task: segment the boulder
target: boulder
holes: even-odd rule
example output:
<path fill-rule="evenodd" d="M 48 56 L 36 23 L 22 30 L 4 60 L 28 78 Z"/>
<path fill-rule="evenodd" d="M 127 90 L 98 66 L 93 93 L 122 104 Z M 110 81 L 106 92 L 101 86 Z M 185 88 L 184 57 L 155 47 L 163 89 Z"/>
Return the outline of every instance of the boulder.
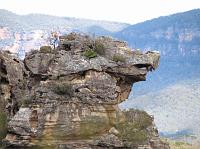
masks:
<path fill-rule="evenodd" d="M 132 148 L 142 145 L 155 146 L 156 142 L 161 141 L 153 133 L 159 134 L 152 128 L 153 120 L 147 116 L 147 122 L 139 128 L 135 126 L 136 122 L 141 120 L 144 114 L 136 111 L 131 114 L 122 111 L 118 108 L 118 104 L 127 99 L 133 83 L 144 80 L 148 71 L 156 69 L 159 63 L 159 53 L 155 52 L 148 52 L 144 54 L 136 54 L 129 49 L 125 42 L 106 37 L 98 37 L 94 39 L 86 35 L 73 33 L 62 37 L 61 43 L 58 48 L 48 52 L 34 51 L 26 55 L 24 62 L 15 59 L 1 52 L 0 57 L 3 61 L 0 75 L 6 82 L 3 90 L 10 90 L 14 96 L 7 94 L 5 95 L 20 106 L 16 111 L 8 124 L 8 133 L 4 141 L 7 147 L 36 147 L 71 148 L 125 148 L 128 146 Z M 136 140 L 125 137 L 122 130 L 127 130 L 125 126 L 131 127 L 128 132 L 132 132 L 128 137 L 134 136 Z M 97 54 L 95 57 L 88 57 L 85 53 L 89 50 Z M 136 138 L 138 132 L 141 138 Z M 158 141 L 152 141 L 155 137 Z"/>

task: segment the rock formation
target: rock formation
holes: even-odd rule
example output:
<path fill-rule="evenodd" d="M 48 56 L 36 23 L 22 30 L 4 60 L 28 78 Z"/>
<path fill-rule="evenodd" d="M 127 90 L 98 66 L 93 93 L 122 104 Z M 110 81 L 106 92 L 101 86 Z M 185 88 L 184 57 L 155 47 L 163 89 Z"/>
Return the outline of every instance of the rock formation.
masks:
<path fill-rule="evenodd" d="M 93 39 L 86 35 L 72 33 L 68 35 L 60 37 L 61 43 L 57 49 L 51 49 L 51 47 L 43 47 L 38 51 L 33 51 L 26 56 L 23 63 L 6 52 L 0 52 L 0 76 L 1 82 L 0 87 L 1 95 L 1 102 L 4 103 L 8 118 L 8 132 L 6 137 L 3 141 L 6 148 L 19 147 L 60 148 L 89 148 L 93 149 L 114 148 L 126 148 L 169 149 L 168 145 L 160 141 L 157 130 L 153 122 L 153 118 L 145 112 L 136 110 L 122 111 L 118 108 L 118 104 L 128 98 L 133 83 L 144 80 L 147 72 L 158 67 L 159 59 L 159 53 L 153 52 L 148 52 L 144 54 L 133 53 L 127 46 L 125 42 L 118 41 L 107 37 L 100 37 Z"/>

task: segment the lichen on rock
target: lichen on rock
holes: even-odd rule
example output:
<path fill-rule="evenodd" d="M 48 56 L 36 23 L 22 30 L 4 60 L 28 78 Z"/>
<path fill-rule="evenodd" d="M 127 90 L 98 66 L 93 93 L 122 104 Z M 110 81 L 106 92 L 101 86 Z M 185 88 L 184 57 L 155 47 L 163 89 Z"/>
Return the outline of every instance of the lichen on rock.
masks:
<path fill-rule="evenodd" d="M 1 66 L 0 75 L 2 82 L 0 86 L 1 90 L 7 92 L 1 95 L 4 102 L 8 105 L 14 103 L 17 105 L 16 111 L 9 115 L 8 133 L 4 141 L 7 147 L 32 147 L 37 146 L 42 147 L 46 146 L 50 147 L 65 148 L 133 148 L 143 146 L 147 146 L 150 148 L 158 148 L 159 144 L 164 149 L 169 148 L 159 140 L 157 129 L 154 128 L 153 119 L 145 113 L 135 110 L 129 112 L 122 112 L 117 105 L 127 99 L 131 90 L 132 84 L 138 81 L 144 81 L 147 72 L 157 68 L 159 63 L 159 53 L 153 52 L 148 52 L 144 54 L 138 54 L 131 51 L 124 42 L 105 37 L 97 37 L 97 39 L 93 39 L 86 35 L 73 33 L 66 36 L 61 36 L 61 43 L 58 48 L 48 52 L 33 51 L 27 54 L 24 61 L 22 62 L 3 52 L 0 53 Z M 89 58 L 83 54 L 88 49 L 95 51 L 96 56 Z M 117 55 L 123 56 L 123 60 L 112 60 Z"/>

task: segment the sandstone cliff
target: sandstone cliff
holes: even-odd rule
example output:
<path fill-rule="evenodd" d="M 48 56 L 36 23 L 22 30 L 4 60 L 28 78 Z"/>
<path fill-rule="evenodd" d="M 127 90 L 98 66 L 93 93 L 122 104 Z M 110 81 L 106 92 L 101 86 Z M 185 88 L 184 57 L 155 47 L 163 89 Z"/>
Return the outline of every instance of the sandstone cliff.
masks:
<path fill-rule="evenodd" d="M 56 50 L 49 47 L 43 47 L 38 51 L 33 51 L 27 55 L 23 62 L 5 52 L 0 52 L 0 81 L 1 79 L 0 90 L 1 104 L 7 113 L 8 121 L 8 132 L 6 137 L 3 141 L 5 146 L 8 148 L 16 147 L 20 148 L 24 147 L 53 148 L 90 148 L 94 149 L 99 148 L 138 148 L 169 149 L 168 145 L 161 142 L 159 138 L 157 130 L 153 122 L 153 118 L 145 112 L 136 110 L 122 111 L 118 108 L 118 104 L 128 98 L 133 83 L 145 80 L 146 72 L 158 68 L 159 58 L 159 53 L 153 52 L 148 52 L 144 54 L 136 53 L 132 52 L 127 46 L 125 42 L 118 41 L 107 37 L 98 37 L 95 40 L 86 35 L 72 33 L 66 36 L 62 36 L 60 45 Z"/>

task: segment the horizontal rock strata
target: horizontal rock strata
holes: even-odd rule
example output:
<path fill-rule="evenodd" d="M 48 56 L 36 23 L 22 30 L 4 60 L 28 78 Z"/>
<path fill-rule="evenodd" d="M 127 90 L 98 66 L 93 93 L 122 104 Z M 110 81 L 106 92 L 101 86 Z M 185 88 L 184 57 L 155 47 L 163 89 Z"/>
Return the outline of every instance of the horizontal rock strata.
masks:
<path fill-rule="evenodd" d="M 57 50 L 47 46 L 42 48 L 38 51 L 33 51 L 27 54 L 24 61 L 22 62 L 5 52 L 0 53 L 1 102 L 3 102 L 8 116 L 8 133 L 4 141 L 7 148 L 18 147 L 63 148 L 121 148 L 149 148 L 168 149 L 168 145 L 161 142 L 158 136 L 158 132 L 153 123 L 153 118 L 146 113 L 138 110 L 122 111 L 118 108 L 118 104 L 127 99 L 133 83 L 140 81 L 144 81 L 148 71 L 156 69 L 158 66 L 160 54 L 155 52 L 148 52 L 144 54 L 132 51 L 127 47 L 126 43 L 106 37 L 98 37 L 94 39 L 86 35 L 70 33 L 69 35 L 60 37 L 61 42 Z"/>

